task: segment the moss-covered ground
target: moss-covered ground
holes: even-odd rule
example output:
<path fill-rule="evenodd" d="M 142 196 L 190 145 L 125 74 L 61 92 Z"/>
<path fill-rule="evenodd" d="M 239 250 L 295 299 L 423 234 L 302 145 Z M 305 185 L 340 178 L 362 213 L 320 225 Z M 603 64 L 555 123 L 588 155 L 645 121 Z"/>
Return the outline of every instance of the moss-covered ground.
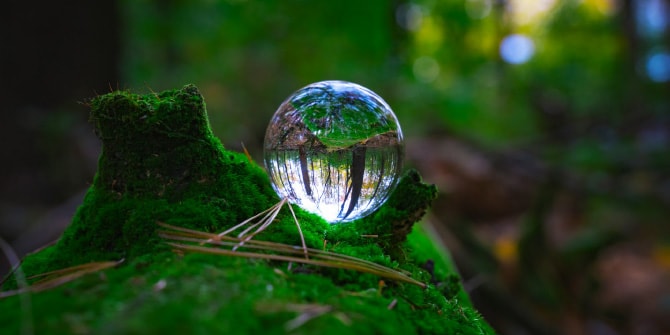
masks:
<path fill-rule="evenodd" d="M 179 89 L 144 96 L 121 91 L 99 96 L 91 101 L 91 120 L 103 144 L 98 173 L 71 225 L 56 244 L 26 258 L 22 268 L 28 276 L 93 261 L 125 260 L 116 267 L 85 276 L 50 290 L 0 299 L 0 322 L 3 334 L 16 334 L 33 326 L 35 333 L 130 334 L 179 333 L 205 334 L 216 333 L 254 334 L 489 334 L 493 332 L 472 307 L 449 260 L 420 227 L 415 225 L 436 194 L 435 187 L 422 183 L 417 172 L 408 171 L 387 203 L 373 215 L 348 224 L 330 225 L 318 217 L 297 209 L 297 214 L 308 246 L 353 256 L 407 272 L 428 286 L 399 283 L 354 271 L 270 261 L 191 253 L 174 253 L 156 234 L 157 222 L 206 231 L 219 232 L 279 202 L 263 169 L 243 155 L 225 150 L 210 130 L 202 96 L 193 85 Z M 273 225 L 255 238 L 295 245 L 300 245 L 300 239 L 289 211 L 284 208 Z M 15 285 L 11 277 L 5 284 L 5 289 Z"/>

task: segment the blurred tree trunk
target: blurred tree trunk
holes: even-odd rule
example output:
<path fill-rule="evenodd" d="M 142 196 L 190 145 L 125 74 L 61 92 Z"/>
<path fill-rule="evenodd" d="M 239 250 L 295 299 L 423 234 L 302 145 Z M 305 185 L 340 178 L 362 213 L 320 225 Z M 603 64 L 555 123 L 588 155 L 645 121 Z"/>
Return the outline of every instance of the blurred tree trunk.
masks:
<path fill-rule="evenodd" d="M 0 158 L 0 237 L 11 242 L 20 254 L 42 245 L 48 239 L 55 238 L 48 227 L 35 227 L 39 235 L 25 233 L 31 226 L 46 221 L 55 226 L 62 220 L 43 220 L 39 216 L 51 216 L 46 211 L 60 204 L 87 187 L 92 180 L 99 150 L 98 142 L 88 124 L 88 109 L 79 103 L 93 96 L 107 92 L 118 85 L 118 63 L 120 51 L 119 8 L 117 1 L 100 2 L 81 0 L 63 2 L 55 1 L 25 1 L 9 0 L 0 12 L 0 114 Z M 16 242 L 30 235 L 31 246 Z M 0 257 L 0 274 L 7 267 L 4 257 Z M 55 230 L 57 235 L 63 227 Z"/>
<path fill-rule="evenodd" d="M 52 121 L 56 112 L 68 115 L 65 120 L 68 126 L 87 120 L 88 111 L 77 102 L 109 90 L 110 85 L 116 86 L 118 79 L 119 37 L 118 10 L 117 1 L 94 2 L 80 0 L 64 2 L 42 1 L 10 1 L 4 5 L 0 18 L 0 100 L 4 106 L 0 111 L 1 138 L 0 156 L 6 158 L 0 166 L 0 202 L 32 204 L 60 202 L 79 189 L 67 188 L 63 183 L 65 178 L 50 174 L 48 170 L 60 168 L 49 164 L 66 162 L 47 161 L 52 143 L 45 143 L 44 135 L 67 136 L 71 128 L 67 127 L 60 128 Z M 56 148 L 64 159 L 72 158 L 68 147 Z M 51 131 L 64 133 L 54 135 Z"/>

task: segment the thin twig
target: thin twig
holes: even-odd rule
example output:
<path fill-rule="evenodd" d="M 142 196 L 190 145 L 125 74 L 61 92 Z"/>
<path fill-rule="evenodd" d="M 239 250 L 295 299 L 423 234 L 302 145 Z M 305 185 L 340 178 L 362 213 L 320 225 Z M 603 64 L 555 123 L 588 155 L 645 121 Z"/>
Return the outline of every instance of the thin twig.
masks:
<path fill-rule="evenodd" d="M 162 227 L 176 231 L 159 231 L 158 234 L 165 239 L 205 244 L 201 239 L 206 239 L 213 234 L 208 233 L 158 222 L 157 224 Z M 313 257 L 321 258 L 334 261 L 344 261 L 357 263 L 363 266 L 369 267 L 381 270 L 390 270 L 405 275 L 409 274 L 402 270 L 394 270 L 376 263 L 351 256 L 318 249 L 307 248 L 309 254 Z M 251 240 L 245 247 L 251 249 L 256 249 L 294 254 L 300 254 L 296 247 L 291 245 L 275 242 L 256 240 Z M 221 246 L 227 246 L 236 245 L 239 239 L 231 237 L 224 237 L 223 241 L 213 241 L 206 243 Z"/>
<path fill-rule="evenodd" d="M 158 231 L 158 235 L 163 238 L 174 242 L 168 242 L 169 245 L 179 250 L 186 251 L 222 255 L 247 258 L 255 258 L 299 263 L 327 267 L 353 270 L 366 273 L 370 273 L 385 278 L 414 284 L 425 288 L 426 285 L 410 277 L 406 273 L 383 266 L 373 262 L 350 256 L 322 250 L 304 247 L 300 250 L 291 245 L 274 242 L 255 240 L 244 240 L 234 237 L 217 235 L 158 222 L 158 225 L 172 231 Z M 266 253 L 251 251 L 242 251 L 238 249 L 230 250 L 239 246 L 241 241 L 245 242 L 244 248 L 251 250 L 265 251 Z M 209 243 L 212 247 L 201 246 Z M 211 237 L 218 237 L 218 241 Z M 300 254 L 304 257 L 295 257 Z M 221 249 L 228 247 L 232 249 Z M 276 252 L 274 254 L 266 252 Z"/>
<path fill-rule="evenodd" d="M 303 233 L 300 225 L 293 209 L 289 201 L 287 203 L 296 224 L 300 237 L 304 252 L 305 258 L 309 258 L 307 249 Z"/>
<path fill-rule="evenodd" d="M 0 237 L 0 247 L 5 255 L 11 266 L 15 271 L 13 275 L 16 280 L 18 288 L 17 293 L 27 292 L 29 287 L 24 273 L 20 266 L 21 261 L 10 244 Z M 21 294 L 20 301 L 19 301 L 22 311 L 21 326 L 22 334 L 34 334 L 32 303 L 30 295 L 25 294 Z M 0 298 L 2 298 L 4 292 L 0 292 Z"/>
<path fill-rule="evenodd" d="M 59 286 L 79 278 L 85 275 L 116 266 L 124 261 L 123 260 L 117 261 L 95 262 L 74 266 L 59 270 L 51 271 L 30 278 L 45 277 L 45 278 L 28 287 L 23 287 L 15 290 L 0 292 L 0 298 L 3 298 L 27 292 L 39 292 Z"/>
<path fill-rule="evenodd" d="M 268 226 L 272 224 L 285 204 L 287 204 L 294 220 L 300 237 L 305 258 L 308 258 L 307 247 L 301 227 L 293 209 L 286 196 L 274 205 L 266 209 L 236 225 L 218 234 L 215 238 L 211 238 L 206 241 L 206 244 L 214 240 L 219 240 L 238 229 L 243 227 L 261 216 L 261 219 L 253 223 L 247 227 L 236 236 L 241 239 L 238 245 L 233 247 L 233 251 L 234 251 L 241 247 L 246 243 L 265 230 Z M 205 243 L 204 241 L 201 245 Z"/>

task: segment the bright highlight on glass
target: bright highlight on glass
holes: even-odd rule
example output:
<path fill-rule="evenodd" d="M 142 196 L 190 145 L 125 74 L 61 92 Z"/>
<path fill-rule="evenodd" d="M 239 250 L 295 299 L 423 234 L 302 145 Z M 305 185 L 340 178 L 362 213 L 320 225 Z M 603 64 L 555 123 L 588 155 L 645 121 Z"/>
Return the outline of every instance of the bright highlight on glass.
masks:
<path fill-rule="evenodd" d="M 533 41 L 525 35 L 518 34 L 507 35 L 501 42 L 500 47 L 500 54 L 502 59 L 506 62 L 512 64 L 522 64 L 528 61 L 534 55 L 535 49 Z"/>
<path fill-rule="evenodd" d="M 393 112 L 383 99 L 368 89 L 353 83 L 341 81 L 325 81 L 309 85 L 297 91 L 281 104 L 271 120 L 266 132 L 264 144 L 264 161 L 274 188 L 281 198 L 286 197 L 292 202 L 332 223 L 352 221 L 370 214 L 383 204 L 394 189 L 401 172 L 404 149 L 404 143 L 401 128 Z"/>

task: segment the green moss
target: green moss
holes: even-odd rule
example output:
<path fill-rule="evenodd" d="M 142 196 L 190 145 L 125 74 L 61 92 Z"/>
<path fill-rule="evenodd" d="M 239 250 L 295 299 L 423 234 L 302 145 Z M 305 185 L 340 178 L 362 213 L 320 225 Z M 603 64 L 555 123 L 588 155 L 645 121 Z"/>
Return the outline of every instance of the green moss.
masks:
<path fill-rule="evenodd" d="M 155 234 L 157 221 L 208 231 L 221 231 L 279 202 L 263 169 L 240 154 L 226 151 L 210 131 L 202 97 L 193 85 L 181 89 L 140 96 L 124 92 L 115 92 L 93 99 L 91 120 L 104 144 L 97 175 L 71 225 L 56 245 L 27 258 L 22 266 L 25 272 L 32 274 L 93 261 L 126 259 L 122 266 L 82 278 L 52 290 L 31 295 L 37 333 L 197 333 L 234 332 L 240 334 L 273 333 L 337 334 L 342 332 L 363 334 L 382 333 L 484 334 L 493 332 L 471 307 L 448 260 L 428 246 L 431 242 L 407 237 L 436 194 L 435 187 L 423 184 L 415 171 L 408 171 L 387 203 L 375 214 L 349 224 L 329 225 L 319 217 L 296 209 L 308 245 L 354 256 L 410 272 L 416 278 L 430 284 L 426 290 L 414 285 L 389 282 L 380 290 L 378 277 L 353 271 L 294 265 L 289 268 L 285 263 L 195 254 L 180 257 L 170 252 Z M 297 245 L 301 242 L 289 213 L 285 208 L 278 218 L 259 238 Z M 19 332 L 22 309 L 16 296 L 0 301 L 0 324 L 7 325 L 9 333 Z M 323 314 L 302 325 L 292 323 L 298 315 L 308 312 L 322 307 Z M 428 260 L 437 265 L 433 268 L 423 266 Z"/>

